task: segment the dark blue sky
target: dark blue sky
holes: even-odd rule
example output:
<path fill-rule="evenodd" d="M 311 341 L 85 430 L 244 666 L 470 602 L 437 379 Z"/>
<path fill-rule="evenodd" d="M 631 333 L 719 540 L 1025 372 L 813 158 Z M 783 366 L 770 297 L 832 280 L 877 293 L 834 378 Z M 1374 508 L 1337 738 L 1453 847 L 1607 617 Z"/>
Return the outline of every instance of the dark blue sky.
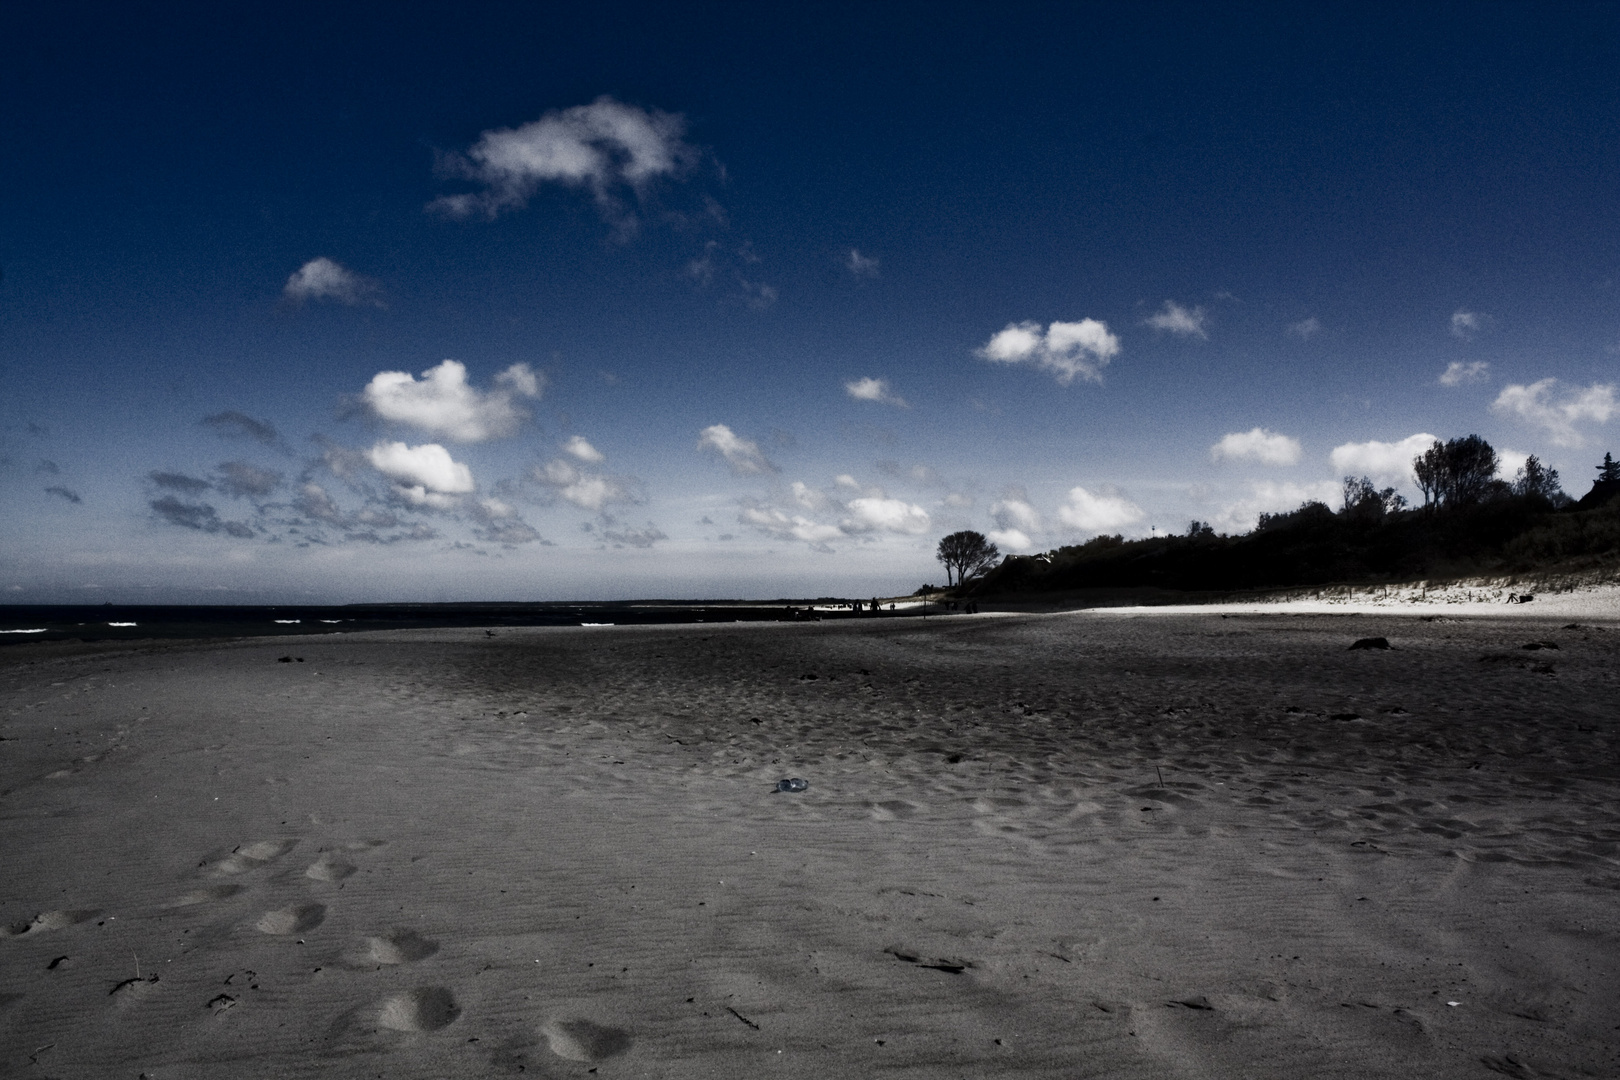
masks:
<path fill-rule="evenodd" d="M 14 599 L 252 597 L 359 599 L 894 592 L 940 576 L 930 551 L 944 531 L 978 527 L 1010 550 L 1041 550 L 1098 533 L 1179 530 L 1194 516 L 1240 531 L 1259 513 L 1330 495 L 1346 471 L 1401 485 L 1412 446 L 1470 431 L 1559 467 L 1576 495 L 1613 439 L 1620 322 L 1620 9 L 1613 5 L 913 5 L 540 8 L 532 5 L 64 6 L 0 15 L 0 501 L 0 584 Z"/>

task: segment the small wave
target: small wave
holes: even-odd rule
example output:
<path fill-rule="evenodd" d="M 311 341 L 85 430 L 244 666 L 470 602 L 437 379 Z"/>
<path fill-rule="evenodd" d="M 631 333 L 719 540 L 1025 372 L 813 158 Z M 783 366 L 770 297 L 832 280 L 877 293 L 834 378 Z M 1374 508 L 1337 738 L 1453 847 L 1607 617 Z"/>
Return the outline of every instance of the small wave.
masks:
<path fill-rule="evenodd" d="M 583 622 L 579 624 L 582 627 L 610 627 L 616 625 L 613 623 Z"/>
<path fill-rule="evenodd" d="M 278 624 L 296 624 L 301 623 L 301 620 L 297 619 L 276 619 L 272 621 Z"/>
<path fill-rule="evenodd" d="M 27 634 L 47 632 L 47 628 L 38 628 L 36 629 L 18 629 L 0 630 L 0 633 Z"/>
<path fill-rule="evenodd" d="M 110 627 L 134 627 L 138 625 L 136 622 L 109 622 L 106 624 Z"/>

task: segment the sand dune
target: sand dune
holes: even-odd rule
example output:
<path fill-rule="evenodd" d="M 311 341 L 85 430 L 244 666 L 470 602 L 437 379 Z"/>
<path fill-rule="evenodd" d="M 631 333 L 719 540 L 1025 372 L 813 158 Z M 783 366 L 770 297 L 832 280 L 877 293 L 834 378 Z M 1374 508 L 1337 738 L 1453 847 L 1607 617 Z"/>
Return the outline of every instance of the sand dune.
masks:
<path fill-rule="evenodd" d="M 27 646 L 0 651 L 0 1074 L 46 1077 L 750 1076 L 786 1070 L 822 1076 L 1285 1077 L 1620 1076 L 1620 726 L 1620 623 L 1537 617 L 1531 605 L 1487 618 L 1398 613 L 1114 613 L 732 626 L 394 632 L 303 639 L 304 664 L 278 664 L 276 643 Z M 1351 651 L 1353 640 L 1380 635 L 1392 648 Z M 788 775 L 810 781 L 803 793 L 775 790 Z"/>

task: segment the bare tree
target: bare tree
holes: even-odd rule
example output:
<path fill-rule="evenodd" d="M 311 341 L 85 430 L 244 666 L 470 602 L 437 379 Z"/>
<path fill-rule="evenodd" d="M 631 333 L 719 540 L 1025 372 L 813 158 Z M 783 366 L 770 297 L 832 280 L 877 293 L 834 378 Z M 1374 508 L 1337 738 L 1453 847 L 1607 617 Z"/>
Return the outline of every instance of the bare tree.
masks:
<path fill-rule="evenodd" d="M 948 586 L 953 584 L 952 575 L 954 570 L 954 585 L 960 585 L 970 578 L 991 568 L 1001 558 L 997 547 L 982 534 L 971 530 L 963 530 L 944 537 L 940 542 L 936 552 L 936 559 L 944 565 L 947 571 Z"/>

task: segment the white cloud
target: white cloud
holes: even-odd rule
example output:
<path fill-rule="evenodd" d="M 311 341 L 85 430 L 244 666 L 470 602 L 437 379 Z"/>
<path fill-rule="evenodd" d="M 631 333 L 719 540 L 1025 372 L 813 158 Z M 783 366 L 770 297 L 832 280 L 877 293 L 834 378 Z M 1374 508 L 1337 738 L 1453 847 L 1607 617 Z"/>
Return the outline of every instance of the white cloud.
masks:
<path fill-rule="evenodd" d="M 879 258 L 863 256 L 857 249 L 850 249 L 844 264 L 851 274 L 859 278 L 874 278 L 879 276 L 880 262 Z"/>
<path fill-rule="evenodd" d="M 793 481 L 791 487 L 795 503 L 804 509 L 815 511 L 825 509 L 829 503 L 828 497 L 824 492 L 818 491 L 799 481 Z"/>
<path fill-rule="evenodd" d="M 1446 386 L 1454 386 L 1481 381 L 1487 378 L 1490 364 L 1480 361 L 1468 362 L 1452 361 L 1438 379 L 1439 384 Z"/>
<path fill-rule="evenodd" d="M 1032 539 L 1023 532 L 1017 529 L 991 530 L 987 535 L 988 539 L 1000 549 L 1016 553 L 1030 550 L 1034 545 Z"/>
<path fill-rule="evenodd" d="M 1058 509 L 1058 517 L 1067 526 L 1086 533 L 1103 533 L 1133 525 L 1143 520 L 1146 515 L 1140 507 L 1121 496 L 1105 494 L 1095 494 L 1080 485 L 1069 490 L 1067 502 Z"/>
<path fill-rule="evenodd" d="M 895 498 L 873 497 L 851 499 L 847 506 L 849 516 L 840 523 L 840 528 L 846 533 L 861 533 L 879 530 L 910 535 L 916 535 L 927 531 L 931 526 L 931 518 L 922 507 Z"/>
<path fill-rule="evenodd" d="M 1296 439 L 1258 427 L 1246 432 L 1227 433 L 1210 451 L 1212 460 L 1249 460 L 1268 465 L 1294 465 L 1299 461 L 1301 454 L 1301 445 Z"/>
<path fill-rule="evenodd" d="M 413 504 L 443 510 L 451 509 L 460 503 L 455 496 L 473 492 L 475 486 L 470 469 L 464 464 L 454 461 L 445 446 L 430 443 L 412 447 L 402 442 L 379 441 L 367 453 L 367 459 L 376 470 L 396 482 L 398 493 Z"/>
<path fill-rule="evenodd" d="M 1162 309 L 1145 320 L 1146 325 L 1158 330 L 1185 337 L 1196 337 L 1207 340 L 1208 334 L 1205 325 L 1207 313 L 1203 307 L 1185 308 L 1171 300 L 1166 300 Z"/>
<path fill-rule="evenodd" d="M 1341 476 L 1365 476 L 1380 485 L 1406 489 L 1409 494 L 1417 490 L 1412 465 L 1414 459 L 1428 449 L 1437 439 L 1429 433 L 1418 433 L 1397 442 L 1385 442 L 1373 440 L 1363 443 L 1346 443 L 1334 448 L 1329 455 L 1333 469 Z"/>
<path fill-rule="evenodd" d="M 323 256 L 310 260 L 288 277 L 283 289 L 283 299 L 292 305 L 301 305 L 307 301 L 331 300 L 350 306 L 366 304 L 382 307 L 379 284 L 373 279 L 354 273 L 331 259 Z"/>
<path fill-rule="evenodd" d="M 1505 387 L 1491 407 L 1492 411 L 1544 429 L 1559 446 L 1580 446 L 1586 441 L 1576 425 L 1583 423 L 1604 424 L 1620 410 L 1613 384 L 1595 384 L 1583 389 L 1573 388 L 1562 394 L 1559 400 L 1553 400 L 1557 379 L 1545 378 L 1527 386 L 1515 384 Z"/>
<path fill-rule="evenodd" d="M 428 207 L 461 219 L 478 213 L 493 218 L 504 210 L 521 208 L 544 183 L 589 188 L 605 214 L 623 227 L 634 223 L 623 209 L 615 192 L 627 187 L 639 194 L 657 177 L 677 174 L 698 156 L 695 149 L 682 141 L 685 124 L 681 116 L 623 104 L 604 96 L 592 104 L 548 112 L 539 119 L 516 128 L 485 131 L 465 155 L 449 155 L 442 164 L 449 173 L 484 185 L 480 191 L 440 197 Z"/>
<path fill-rule="evenodd" d="M 839 474 L 835 479 L 835 484 L 840 487 L 844 487 L 859 490 L 860 486 L 853 476 L 846 474 Z"/>
<path fill-rule="evenodd" d="M 529 415 L 514 404 L 516 397 L 538 398 L 543 391 L 544 379 L 525 364 L 515 364 L 496 376 L 496 389 L 483 393 L 468 385 L 465 365 L 448 359 L 424 372 L 420 382 L 404 371 L 383 371 L 374 376 L 362 393 L 362 401 L 380 419 L 411 425 L 432 434 L 464 442 L 477 442 L 512 434 Z"/>
<path fill-rule="evenodd" d="M 599 451 L 582 436 L 575 435 L 568 439 L 564 446 L 565 452 L 577 459 L 590 464 L 597 464 L 605 460 L 605 456 Z"/>
<path fill-rule="evenodd" d="M 845 389 L 849 396 L 857 400 L 877 402 L 894 405 L 903 408 L 909 408 L 908 403 L 902 398 L 893 394 L 887 380 L 873 377 L 864 377 L 845 383 Z"/>
<path fill-rule="evenodd" d="M 1109 331 L 1105 322 L 1088 318 L 1076 322 L 1054 322 L 1043 332 L 1039 324 L 1031 321 L 1009 325 L 990 339 L 976 354 L 991 362 L 1012 364 L 1031 363 L 1054 374 L 1059 384 L 1066 385 L 1078 376 L 1090 381 L 1102 382 L 1101 370 L 1121 349 L 1118 337 Z"/>
<path fill-rule="evenodd" d="M 1497 477 L 1511 482 L 1516 476 L 1519 470 L 1523 468 L 1531 454 L 1506 448 L 1501 448 L 1497 450 L 1498 462 Z"/>
<path fill-rule="evenodd" d="M 1227 533 L 1241 533 L 1253 530 L 1261 513 L 1280 513 L 1294 510 L 1306 502 L 1317 501 L 1332 505 L 1342 494 L 1340 483 L 1333 481 L 1322 481 L 1311 484 L 1281 483 L 1270 481 L 1251 482 L 1251 491 L 1248 497 L 1221 508 L 1211 519 L 1211 524 L 1219 531 Z"/>
<path fill-rule="evenodd" d="M 745 504 L 739 512 L 738 523 L 753 526 L 781 540 L 798 540 L 822 548 L 830 541 L 844 538 L 845 532 L 836 526 L 820 524 L 801 515 L 789 515 L 778 509 L 754 504 Z"/>
<path fill-rule="evenodd" d="M 765 458 L 756 442 L 737 435 L 725 424 L 716 424 L 702 430 L 698 444 L 699 450 L 709 450 L 719 454 L 737 475 L 768 473 L 778 471 L 775 465 Z"/>
<path fill-rule="evenodd" d="M 1482 313 L 1468 311 L 1459 309 L 1450 317 L 1450 331 L 1452 335 L 1461 339 L 1467 340 L 1486 327 L 1491 317 Z"/>
<path fill-rule="evenodd" d="M 618 503 L 638 503 L 644 500 L 640 483 L 632 478 L 613 476 L 583 471 L 570 462 L 558 458 L 530 468 L 529 479 L 551 490 L 566 501 L 587 510 L 599 511 L 605 506 Z"/>
<path fill-rule="evenodd" d="M 1298 337 L 1302 340 L 1309 340 L 1322 330 L 1322 324 L 1316 317 L 1312 316 L 1297 322 L 1290 324 L 1287 328 L 1288 333 Z"/>
<path fill-rule="evenodd" d="M 1020 495 L 1012 495 L 992 504 L 989 509 L 990 515 L 1000 529 L 1023 533 L 1039 531 L 1041 527 L 1040 515 L 1037 510 Z M 1024 546 L 1028 546 L 1027 537 Z"/>

